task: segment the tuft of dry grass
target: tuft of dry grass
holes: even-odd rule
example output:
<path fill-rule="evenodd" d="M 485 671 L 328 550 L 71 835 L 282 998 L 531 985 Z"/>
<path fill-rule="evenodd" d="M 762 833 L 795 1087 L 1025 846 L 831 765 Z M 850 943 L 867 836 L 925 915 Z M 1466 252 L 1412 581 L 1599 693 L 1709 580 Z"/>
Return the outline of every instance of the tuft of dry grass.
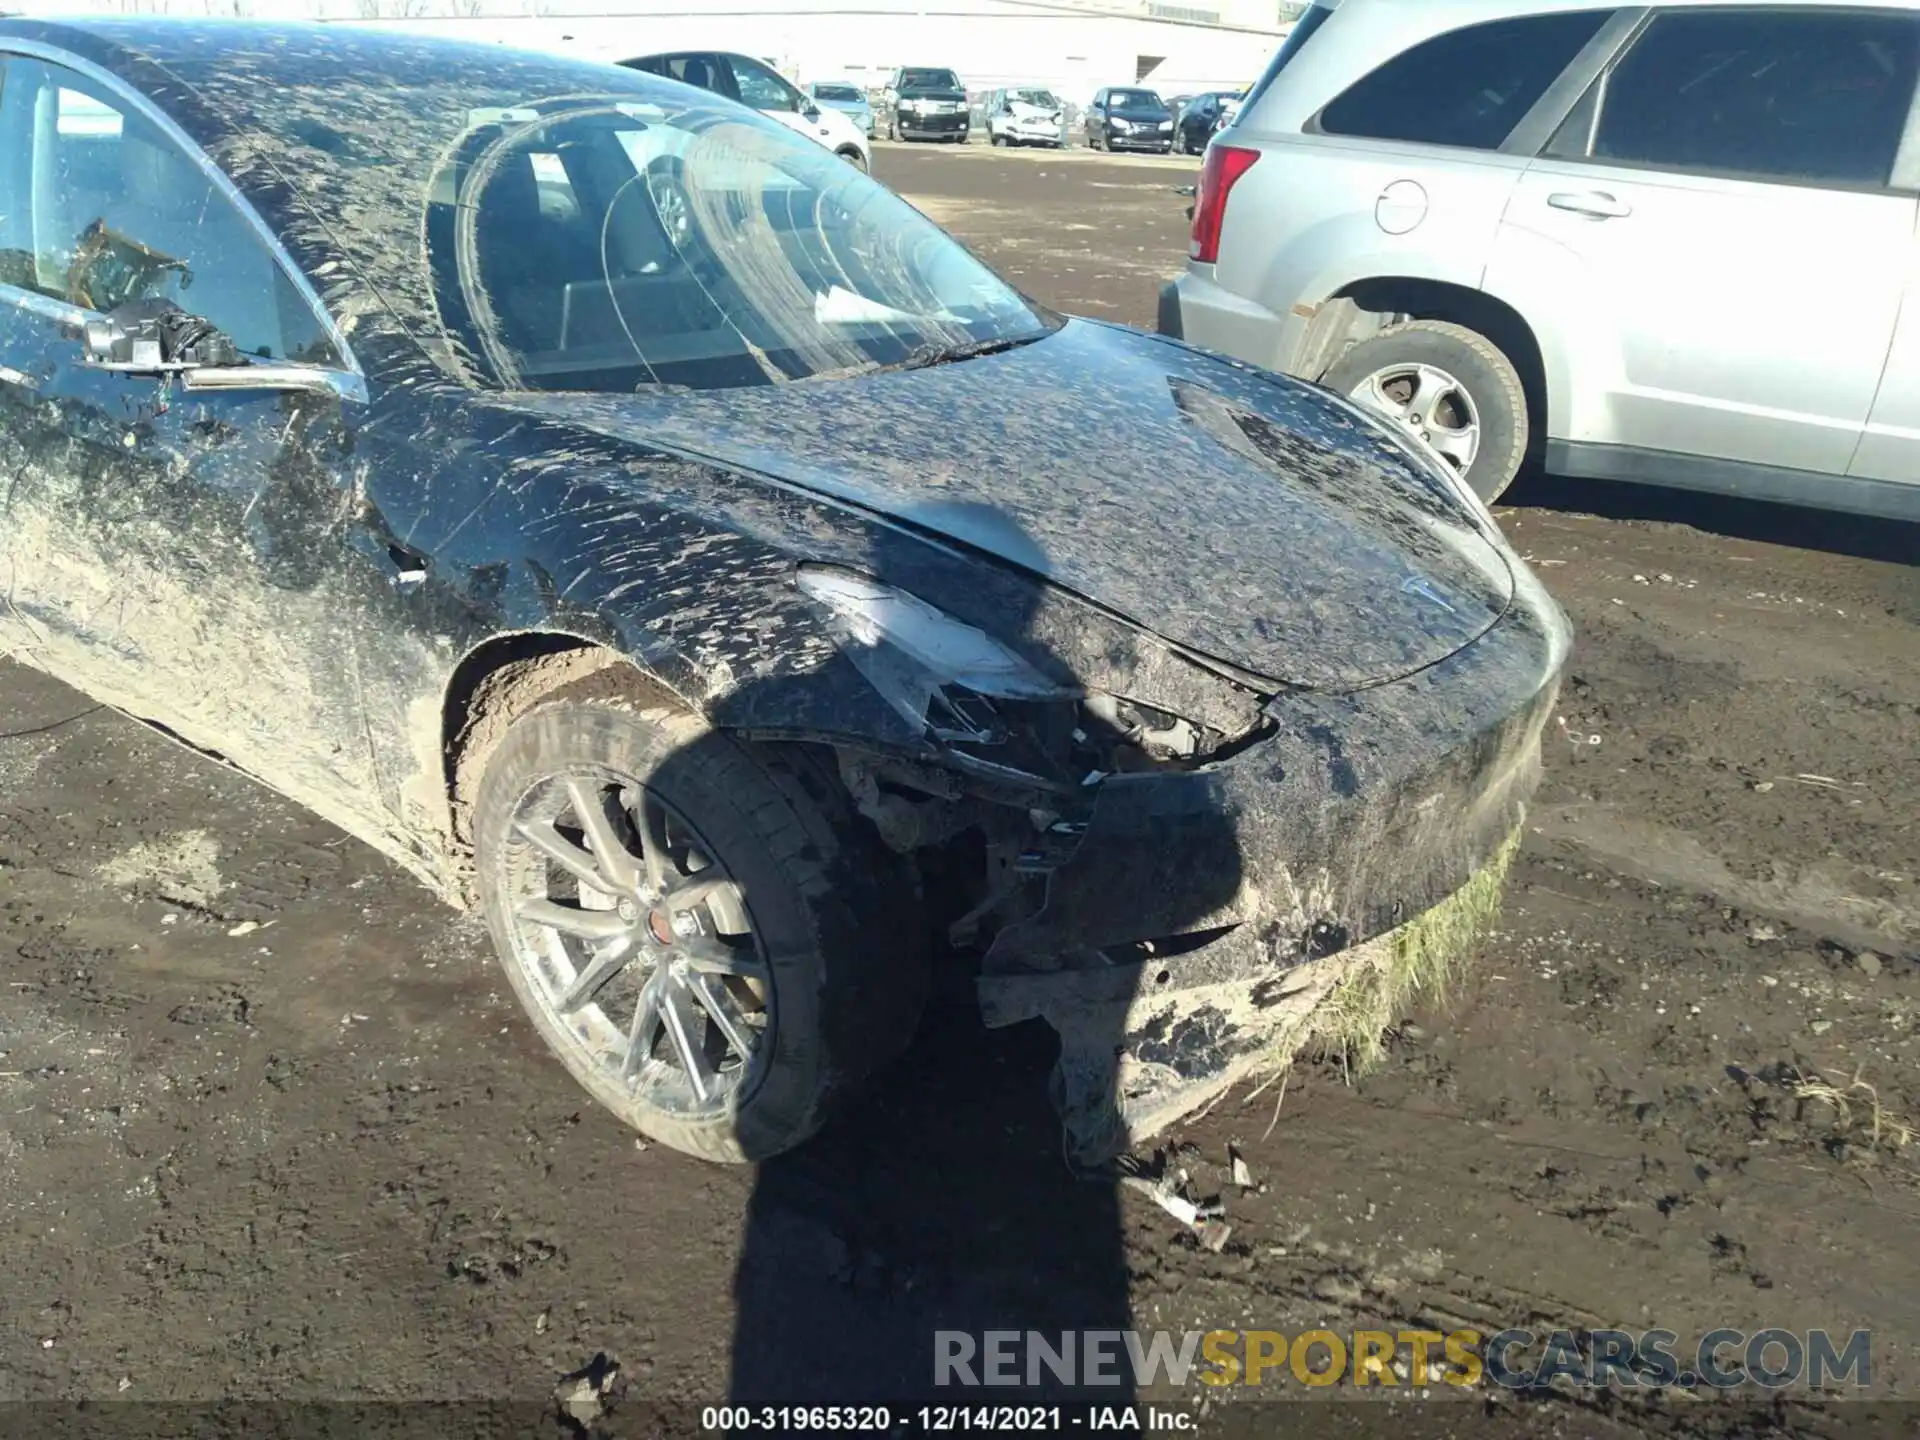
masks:
<path fill-rule="evenodd" d="M 1447 899 L 1391 932 L 1381 960 L 1361 966 L 1345 978 L 1309 1019 L 1303 1045 L 1319 1044 L 1324 1055 L 1341 1057 L 1349 1075 L 1364 1075 L 1385 1057 L 1387 1032 L 1415 1001 L 1442 1002 L 1466 961 L 1489 932 L 1501 913 L 1506 881 L 1522 836 L 1517 829 L 1487 863 Z"/>
<path fill-rule="evenodd" d="M 1349 1079 L 1375 1068 L 1386 1055 L 1386 1035 L 1415 1000 L 1441 1002 L 1501 913 L 1507 877 L 1523 836 L 1517 828 L 1482 868 L 1450 896 L 1380 940 L 1314 964 L 1344 969 L 1330 989 L 1298 1021 L 1277 1032 L 1253 1078 L 1259 1081 L 1242 1103 L 1250 1102 L 1277 1082 L 1281 1087 L 1266 1134 L 1277 1124 L 1293 1062 L 1315 1046 L 1323 1057 L 1339 1057 Z"/>
<path fill-rule="evenodd" d="M 1834 1112 L 1833 1130 L 1844 1138 L 1859 1138 L 1863 1130 L 1869 1147 L 1898 1153 L 1914 1143 L 1919 1132 L 1911 1122 L 1892 1113 L 1882 1103 L 1875 1087 L 1862 1078 L 1862 1071 L 1857 1068 L 1852 1078 L 1843 1085 L 1836 1085 L 1815 1072 L 1792 1071 L 1789 1083 L 1790 1092 L 1797 1101 L 1825 1105 Z"/>

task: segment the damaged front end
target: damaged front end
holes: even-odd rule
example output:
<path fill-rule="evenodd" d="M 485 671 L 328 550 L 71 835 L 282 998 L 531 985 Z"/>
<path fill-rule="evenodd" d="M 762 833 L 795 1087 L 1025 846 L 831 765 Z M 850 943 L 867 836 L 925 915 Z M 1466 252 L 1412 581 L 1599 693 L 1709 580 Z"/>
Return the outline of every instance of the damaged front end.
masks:
<path fill-rule="evenodd" d="M 797 583 L 831 614 L 839 645 L 887 702 L 924 730 L 939 754 L 928 762 L 842 748 L 839 769 L 856 804 L 891 848 L 917 858 L 955 947 L 979 954 L 978 1003 L 991 1028 L 1044 1018 L 1062 1039 L 1054 1092 L 1073 1162 L 1096 1165 L 1249 1078 L 1280 1070 L 1310 1041 L 1364 1054 L 1413 992 L 1435 985 L 1496 914 L 1502 877 L 1539 772 L 1539 745 L 1569 644 L 1565 619 L 1528 575 L 1505 615 L 1479 641 L 1408 677 L 1345 694 L 1269 692 L 1182 654 L 1184 700 L 1202 670 L 1211 690 L 1206 721 L 1174 712 L 1161 697 L 1101 688 L 1096 667 L 1048 666 L 902 591 L 846 569 L 804 566 Z"/>

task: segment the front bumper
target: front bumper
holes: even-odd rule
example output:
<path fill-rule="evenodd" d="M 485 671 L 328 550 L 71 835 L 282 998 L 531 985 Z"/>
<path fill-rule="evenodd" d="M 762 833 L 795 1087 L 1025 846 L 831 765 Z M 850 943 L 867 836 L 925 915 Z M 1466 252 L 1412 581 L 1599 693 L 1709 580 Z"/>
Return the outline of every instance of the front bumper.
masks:
<path fill-rule="evenodd" d="M 896 132 L 903 137 L 949 136 L 966 133 L 970 125 L 970 116 L 963 112 L 936 114 L 909 114 L 900 111 L 896 116 Z"/>
<path fill-rule="evenodd" d="M 1166 131 L 1139 131 L 1119 132 L 1109 129 L 1105 134 L 1105 141 L 1109 148 L 1116 150 L 1158 151 L 1170 149 L 1174 142 L 1174 132 L 1170 129 Z"/>
<path fill-rule="evenodd" d="M 1193 772 L 1117 775 L 1103 780 L 1080 848 L 1051 876 L 1044 909 L 1000 933 L 984 961 L 977 996 L 989 1027 L 1044 1017 L 1063 1038 L 1058 1091 L 1070 1153 L 1084 1164 L 1118 1153 L 1253 1072 L 1272 1033 L 1262 1015 L 1290 1001 L 1293 979 L 1309 964 L 1387 935 L 1451 897 L 1504 851 L 1539 780 L 1541 736 L 1552 710 L 1570 639 L 1565 618 L 1523 567 L 1509 613 L 1479 641 L 1410 678 L 1344 696 L 1286 693 L 1267 707 L 1277 733 L 1226 761 Z"/>
<path fill-rule="evenodd" d="M 1058 123 L 1042 121 L 1002 121 L 999 126 L 997 133 L 1018 143 L 1059 145 L 1062 140 L 1062 130 Z"/>

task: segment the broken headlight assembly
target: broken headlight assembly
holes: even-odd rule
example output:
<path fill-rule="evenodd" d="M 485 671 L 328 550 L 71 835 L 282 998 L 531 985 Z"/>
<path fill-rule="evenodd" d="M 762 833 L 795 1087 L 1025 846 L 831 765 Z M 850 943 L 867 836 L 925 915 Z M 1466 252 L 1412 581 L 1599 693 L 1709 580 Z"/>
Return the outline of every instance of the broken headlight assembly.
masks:
<path fill-rule="evenodd" d="M 1140 703 L 1051 678 L 999 640 L 904 591 L 863 574 L 836 566 L 802 565 L 795 576 L 799 589 L 833 613 L 842 650 L 890 705 L 929 734 L 960 767 L 998 779 L 1036 783 L 1052 791 L 1082 790 L 1112 772 L 1187 766 L 1202 762 L 1222 738 L 1187 720 Z"/>
<path fill-rule="evenodd" d="M 888 645 L 930 676 L 982 695 L 1009 699 L 1059 700 L 1078 693 L 1047 678 L 1016 653 L 981 630 L 950 617 L 911 594 L 853 571 L 831 566 L 802 565 L 795 578 L 800 590 L 832 611 L 844 624 L 843 642 L 850 641 L 855 659 Z M 907 713 L 922 719 L 924 709 Z"/>

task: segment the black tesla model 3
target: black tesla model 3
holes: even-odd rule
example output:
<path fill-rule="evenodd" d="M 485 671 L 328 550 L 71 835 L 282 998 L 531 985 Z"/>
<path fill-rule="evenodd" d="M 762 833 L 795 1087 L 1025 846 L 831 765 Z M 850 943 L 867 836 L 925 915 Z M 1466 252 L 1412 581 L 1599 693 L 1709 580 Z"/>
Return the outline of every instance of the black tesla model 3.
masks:
<path fill-rule="evenodd" d="M 1064 1034 L 1060 1100 L 1076 1154 L 1098 1155 L 1245 1071 L 1262 1009 L 1298 967 L 1396 933 L 1492 864 L 1521 820 L 1569 639 L 1563 618 L 1447 464 L 1327 392 L 1125 327 L 1050 314 L 881 185 L 771 121 L 711 94 L 628 69 L 351 27 L 128 20 L 64 24 L 0 20 L 0 648 L 263 779 L 386 853 L 454 904 L 483 909 L 506 974 L 552 1050 L 596 1099 L 651 1137 L 715 1160 L 758 1159 L 797 1144 L 912 1037 L 934 964 L 965 965 L 989 1024 L 1043 1016 Z"/>

